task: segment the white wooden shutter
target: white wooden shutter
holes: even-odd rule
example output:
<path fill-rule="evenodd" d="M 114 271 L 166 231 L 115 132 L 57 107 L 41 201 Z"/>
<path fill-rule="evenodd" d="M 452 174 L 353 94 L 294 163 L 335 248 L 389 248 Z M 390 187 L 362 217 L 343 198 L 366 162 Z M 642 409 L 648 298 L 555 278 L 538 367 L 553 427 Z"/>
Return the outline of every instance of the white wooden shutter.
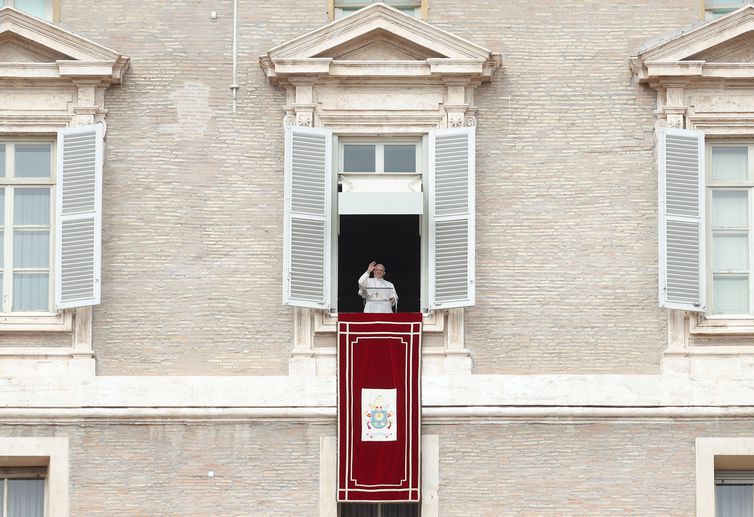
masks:
<path fill-rule="evenodd" d="M 57 178 L 55 252 L 55 299 L 57 309 L 94 305 L 100 303 L 102 173 L 103 159 L 103 131 L 101 123 L 87 126 L 59 130 L 57 145 Z"/>
<path fill-rule="evenodd" d="M 659 193 L 659 291 L 661 307 L 693 311 L 705 311 L 704 194 L 704 133 L 697 131 L 674 129 L 664 129 L 658 133 Z"/>
<path fill-rule="evenodd" d="M 332 134 L 330 130 L 302 127 L 286 128 L 285 156 L 284 288 L 283 304 L 314 308 L 330 309 L 330 302 L 332 199 Z"/>
<path fill-rule="evenodd" d="M 429 256 L 429 300 L 431 308 L 448 308 L 474 305 L 475 261 L 475 230 L 474 226 L 475 180 L 475 138 L 474 127 L 432 130 L 429 136 Z"/>

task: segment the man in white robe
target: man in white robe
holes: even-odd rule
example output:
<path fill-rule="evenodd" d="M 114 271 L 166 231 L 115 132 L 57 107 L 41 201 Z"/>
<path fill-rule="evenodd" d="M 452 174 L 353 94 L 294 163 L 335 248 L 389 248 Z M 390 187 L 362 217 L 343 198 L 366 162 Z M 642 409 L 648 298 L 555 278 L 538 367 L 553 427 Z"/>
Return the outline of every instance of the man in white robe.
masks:
<path fill-rule="evenodd" d="M 392 283 L 383 279 L 385 272 L 384 266 L 373 261 L 369 265 L 367 271 L 358 279 L 359 291 L 359 295 L 366 299 L 366 303 L 364 309 L 364 313 L 392 313 L 394 308 L 397 304 L 398 297 L 395 288 Z M 370 278 L 370 273 L 374 274 L 374 278 Z"/>

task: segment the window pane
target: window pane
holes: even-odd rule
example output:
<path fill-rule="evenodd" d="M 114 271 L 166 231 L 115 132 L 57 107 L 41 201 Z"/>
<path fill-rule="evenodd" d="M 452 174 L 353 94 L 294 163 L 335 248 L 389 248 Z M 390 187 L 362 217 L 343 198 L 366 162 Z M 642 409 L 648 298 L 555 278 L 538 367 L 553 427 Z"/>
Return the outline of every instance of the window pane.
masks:
<path fill-rule="evenodd" d="M 747 172 L 747 147 L 712 147 L 712 177 L 715 179 L 746 179 L 748 175 Z"/>
<path fill-rule="evenodd" d="M 384 172 L 416 172 L 416 146 L 412 144 L 386 144 L 384 147 Z"/>
<path fill-rule="evenodd" d="M 371 144 L 348 144 L 344 146 L 344 172 L 375 172 L 375 145 Z"/>
<path fill-rule="evenodd" d="M 731 271 L 735 272 L 748 271 L 748 238 L 747 234 L 717 234 L 713 236 L 714 258 L 713 267 L 716 272 L 725 271 Z"/>
<path fill-rule="evenodd" d="M 51 144 L 17 144 L 15 147 L 15 177 L 50 177 L 51 173 Z"/>
<path fill-rule="evenodd" d="M 6 145 L 4 144 L 0 144 L 0 177 L 4 177 L 5 175 L 6 152 Z"/>
<path fill-rule="evenodd" d="M 713 312 L 717 313 L 732 314 L 749 314 L 749 306 L 748 275 L 732 276 L 721 276 L 715 275 L 713 278 Z"/>
<path fill-rule="evenodd" d="M 48 12 L 48 3 L 52 0 L 14 0 L 14 6 L 18 9 L 40 18 L 49 20 L 50 18 Z"/>
<path fill-rule="evenodd" d="M 48 296 L 49 292 L 48 273 L 19 273 L 17 272 L 13 274 L 13 311 L 49 311 L 49 306 Z"/>
<path fill-rule="evenodd" d="M 381 505 L 381 517 L 420 517 L 419 504 L 415 503 L 386 503 Z"/>
<path fill-rule="evenodd" d="M 4 222 L 5 208 L 5 190 L 4 188 L 0 188 L 0 225 L 4 225 L 5 221 Z"/>
<path fill-rule="evenodd" d="M 8 517 L 44 517 L 44 490 L 45 480 L 41 479 L 10 479 L 8 482 Z"/>
<path fill-rule="evenodd" d="M 744 228 L 748 227 L 748 193 L 744 191 L 714 190 L 713 195 L 712 228 Z"/>
<path fill-rule="evenodd" d="M 751 485 L 716 485 L 715 490 L 716 517 L 752 517 L 754 510 L 752 504 L 754 497 Z"/>
<path fill-rule="evenodd" d="M 381 1 L 389 5 L 395 6 L 416 7 L 420 7 L 421 3 L 421 0 L 335 0 L 335 7 L 346 6 L 364 6 Z"/>
<path fill-rule="evenodd" d="M 22 231 L 18 230 L 14 232 L 13 255 L 13 267 L 24 268 L 47 268 L 49 265 L 49 231 Z"/>
<path fill-rule="evenodd" d="M 339 517 L 378 517 L 378 504 L 360 503 L 339 503 Z"/>
<path fill-rule="evenodd" d="M 16 188 L 15 193 L 14 220 L 14 225 L 49 225 L 50 221 L 50 188 Z"/>

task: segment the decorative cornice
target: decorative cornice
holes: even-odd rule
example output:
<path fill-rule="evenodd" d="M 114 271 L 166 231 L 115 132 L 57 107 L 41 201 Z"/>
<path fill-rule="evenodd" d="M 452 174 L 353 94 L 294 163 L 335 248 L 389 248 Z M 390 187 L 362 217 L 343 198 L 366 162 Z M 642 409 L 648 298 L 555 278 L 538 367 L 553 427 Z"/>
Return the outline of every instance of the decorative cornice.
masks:
<path fill-rule="evenodd" d="M 23 40 L 31 41 L 53 52 L 70 58 L 48 63 L 0 63 L 0 78 L 27 79 L 52 79 L 91 78 L 107 84 L 120 82 L 129 62 L 129 58 L 113 50 L 95 43 L 52 24 L 26 14 L 11 7 L 1 7 L 0 12 L 0 37 L 11 35 Z"/>
<path fill-rule="evenodd" d="M 635 78 L 641 83 L 649 83 L 655 87 L 660 87 L 664 83 L 678 79 L 717 79 L 750 80 L 754 79 L 754 63 L 725 63 L 717 62 L 711 63 L 698 58 L 699 54 L 730 41 L 743 34 L 754 33 L 754 5 L 749 4 L 725 16 L 680 31 L 668 37 L 645 46 L 634 56 L 629 59 L 629 64 Z"/>
<path fill-rule="evenodd" d="M 399 11 L 382 3 L 377 3 L 360 10 L 353 14 L 275 47 L 260 58 L 260 66 L 273 84 L 288 85 L 293 78 L 308 77 L 315 79 L 323 77 L 360 78 L 367 81 L 373 78 L 448 77 L 462 78 L 467 84 L 476 84 L 490 80 L 494 72 L 501 64 L 501 56 L 486 49 Z M 399 42 L 410 41 L 417 58 L 413 60 L 404 58 L 376 60 L 356 59 L 350 56 L 352 49 L 347 48 L 349 44 L 369 45 L 372 40 L 386 41 L 391 38 Z M 426 57 L 420 57 L 417 53 L 422 50 Z"/>

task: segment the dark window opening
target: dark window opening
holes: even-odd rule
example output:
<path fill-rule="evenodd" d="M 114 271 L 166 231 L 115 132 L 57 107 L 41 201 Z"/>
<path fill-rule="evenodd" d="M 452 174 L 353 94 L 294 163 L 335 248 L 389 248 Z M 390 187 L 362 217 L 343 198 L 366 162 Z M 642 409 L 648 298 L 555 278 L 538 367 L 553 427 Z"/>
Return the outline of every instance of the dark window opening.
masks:
<path fill-rule="evenodd" d="M 338 517 L 420 517 L 420 503 L 338 503 Z"/>
<path fill-rule="evenodd" d="M 421 252 L 420 215 L 342 215 L 340 219 L 340 232 L 338 240 L 338 312 L 363 312 L 363 300 L 358 294 L 358 280 L 373 259 L 386 267 L 385 279 L 393 283 L 398 294 L 398 312 L 418 312 L 420 308 L 421 282 Z"/>

